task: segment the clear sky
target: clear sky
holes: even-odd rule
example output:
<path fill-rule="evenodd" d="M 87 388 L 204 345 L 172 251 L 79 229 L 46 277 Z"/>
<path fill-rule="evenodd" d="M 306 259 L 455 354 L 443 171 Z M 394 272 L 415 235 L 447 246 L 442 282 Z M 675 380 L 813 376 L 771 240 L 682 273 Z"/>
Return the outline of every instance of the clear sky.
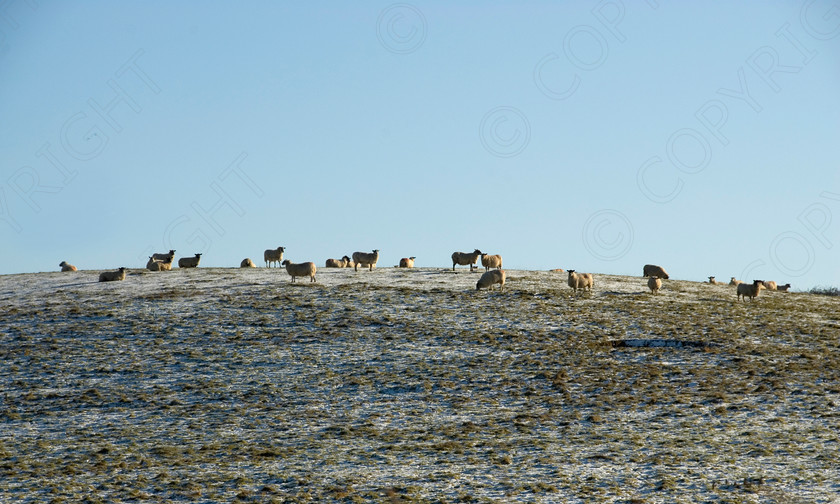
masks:
<path fill-rule="evenodd" d="M 571 269 L 640 276 L 643 263 L 663 264 L 678 279 L 770 279 L 802 289 L 840 283 L 840 2 L 681 2 L 612 0 L 571 2 L 146 2 L 11 0 L 0 11 L 0 273 L 55 271 L 63 259 L 85 270 L 144 266 L 148 254 L 175 249 L 178 257 L 203 251 L 202 266 L 236 266 L 247 256 L 261 265 L 263 250 L 283 245 L 290 260 L 322 262 L 359 250 L 381 249 L 380 268 L 416 255 L 416 266 L 449 266 L 452 251 L 500 253 L 508 269 Z"/>

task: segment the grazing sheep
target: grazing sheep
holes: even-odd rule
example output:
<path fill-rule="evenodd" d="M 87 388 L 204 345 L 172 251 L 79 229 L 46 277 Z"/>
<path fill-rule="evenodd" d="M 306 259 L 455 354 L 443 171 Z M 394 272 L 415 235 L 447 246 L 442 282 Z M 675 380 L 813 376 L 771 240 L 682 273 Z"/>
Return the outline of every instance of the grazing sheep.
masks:
<path fill-rule="evenodd" d="M 495 284 L 499 284 L 500 286 L 499 290 L 503 290 L 506 278 L 506 274 L 504 270 L 500 269 L 495 269 L 495 270 L 484 272 L 476 284 L 476 290 L 480 290 L 482 288 L 488 288 L 492 290 L 492 286 Z"/>
<path fill-rule="evenodd" d="M 735 277 L 731 277 L 731 279 L 729 283 L 730 286 L 736 286 L 742 283 L 740 280 L 736 280 L 736 278 Z"/>
<path fill-rule="evenodd" d="M 791 286 L 792 285 L 788 283 L 784 285 L 779 285 L 777 288 L 778 291 L 783 292 L 788 292 Z"/>
<path fill-rule="evenodd" d="M 329 268 L 346 268 L 350 266 L 352 261 L 349 257 L 345 255 L 340 259 L 327 259 L 325 266 Z"/>
<path fill-rule="evenodd" d="M 281 246 L 276 249 L 271 249 L 265 250 L 264 255 L 264 260 L 266 264 L 266 267 L 271 267 L 271 264 L 275 262 L 280 265 L 283 259 L 284 247 Z"/>
<path fill-rule="evenodd" d="M 313 262 L 297 263 L 292 263 L 288 260 L 284 260 L 281 265 L 285 267 L 287 273 L 292 277 L 292 281 L 294 283 L 297 276 L 309 276 L 312 283 L 316 281 L 315 277 L 317 268 Z"/>
<path fill-rule="evenodd" d="M 648 280 L 647 284 L 652 293 L 656 294 L 660 289 L 662 285 L 662 280 L 655 276 L 651 276 Z"/>
<path fill-rule="evenodd" d="M 102 272 L 99 277 L 99 282 L 118 281 L 123 281 L 126 275 L 124 267 L 120 267 L 117 271 L 110 271 Z"/>
<path fill-rule="evenodd" d="M 352 255 L 354 266 L 354 270 L 358 271 L 358 265 L 363 267 L 368 266 L 371 271 L 378 261 L 379 255 L 379 249 L 373 249 L 372 253 L 358 252 L 354 252 Z"/>
<path fill-rule="evenodd" d="M 768 291 L 776 291 L 777 289 L 777 285 L 775 281 L 764 281 L 763 283 L 765 287 Z"/>
<path fill-rule="evenodd" d="M 174 249 L 166 253 L 154 253 L 151 257 L 158 261 L 165 261 L 171 263 L 174 259 L 175 251 Z"/>
<path fill-rule="evenodd" d="M 481 260 L 482 266 L 484 266 L 486 271 L 488 271 L 492 268 L 501 269 L 502 267 L 502 255 L 497 255 L 481 254 Z"/>
<path fill-rule="evenodd" d="M 70 264 L 65 261 L 63 261 L 58 265 L 61 267 L 61 271 L 64 272 L 73 272 L 77 271 L 77 268 L 73 265 Z"/>
<path fill-rule="evenodd" d="M 413 268 L 414 266 L 414 262 L 416 257 L 412 256 L 413 257 L 405 258 L 401 258 L 399 263 L 399 267 L 404 268 Z"/>
<path fill-rule="evenodd" d="M 242 268 L 255 268 L 256 266 L 254 262 L 249 258 L 246 258 L 241 261 L 240 266 Z"/>
<path fill-rule="evenodd" d="M 149 271 L 171 271 L 172 263 L 170 259 L 169 261 L 163 260 L 155 260 L 154 255 L 149 257 L 146 267 Z"/>
<path fill-rule="evenodd" d="M 759 295 L 760 291 L 765 288 L 764 283 L 760 280 L 754 280 L 752 284 L 742 283 L 737 286 L 737 297 L 742 300 L 745 300 L 747 296 L 752 300 Z"/>
<path fill-rule="evenodd" d="M 643 277 L 650 277 L 655 276 L 662 279 L 669 279 L 669 276 L 665 270 L 661 266 L 648 264 L 643 267 Z"/>
<path fill-rule="evenodd" d="M 568 284 L 574 291 L 576 294 L 577 289 L 591 290 L 594 285 L 594 276 L 590 273 L 577 273 L 571 268 L 568 272 Z"/>
<path fill-rule="evenodd" d="M 454 252 L 451 256 L 453 264 L 453 272 L 456 265 L 470 265 L 470 271 L 472 271 L 478 259 L 482 254 L 481 250 L 475 249 L 473 253 Z"/>
<path fill-rule="evenodd" d="M 199 266 L 201 253 L 196 253 L 194 257 L 188 257 L 180 258 L 178 262 L 178 268 L 194 268 Z"/>
<path fill-rule="evenodd" d="M 717 282 L 715 278 L 715 276 L 709 276 L 708 279 L 709 279 L 708 282 L 710 284 L 717 285 L 721 283 L 719 282 Z"/>

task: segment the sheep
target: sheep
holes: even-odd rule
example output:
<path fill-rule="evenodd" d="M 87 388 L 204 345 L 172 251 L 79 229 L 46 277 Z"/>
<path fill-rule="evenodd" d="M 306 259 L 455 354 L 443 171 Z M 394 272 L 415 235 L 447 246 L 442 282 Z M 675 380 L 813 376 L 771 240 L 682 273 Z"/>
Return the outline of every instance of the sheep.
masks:
<path fill-rule="evenodd" d="M 775 281 L 764 281 L 763 283 L 765 287 L 768 291 L 776 291 L 777 289 L 777 285 Z"/>
<path fill-rule="evenodd" d="M 489 271 L 491 268 L 502 269 L 502 255 L 497 255 L 481 254 L 481 264 L 485 267 L 485 271 Z"/>
<path fill-rule="evenodd" d="M 482 254 L 481 250 L 475 249 L 473 253 L 454 252 L 451 257 L 453 264 L 453 272 L 456 265 L 469 265 L 471 273 L 478 259 Z"/>
<path fill-rule="evenodd" d="M 271 264 L 275 262 L 280 265 L 283 259 L 284 247 L 281 246 L 276 249 L 269 249 L 265 250 L 264 255 L 264 260 L 266 264 L 266 267 L 271 267 Z"/>
<path fill-rule="evenodd" d="M 178 262 L 178 268 L 194 268 L 199 266 L 201 253 L 196 253 L 194 257 L 188 257 L 180 258 Z"/>
<path fill-rule="evenodd" d="M 480 290 L 482 288 L 487 288 L 492 290 L 492 286 L 498 283 L 500 286 L 499 291 L 503 290 L 506 278 L 506 272 L 501 269 L 496 269 L 494 270 L 488 270 L 481 276 L 476 285 L 476 290 Z"/>
<path fill-rule="evenodd" d="M 149 257 L 146 267 L 149 271 L 171 271 L 172 264 L 171 260 L 169 261 L 159 260 L 155 260 L 154 255 Z"/>
<path fill-rule="evenodd" d="M 62 261 L 59 265 L 61 268 L 61 272 L 73 272 L 77 271 L 77 267 L 64 261 Z"/>
<path fill-rule="evenodd" d="M 742 283 L 744 283 L 736 279 L 735 277 L 731 277 L 731 279 L 729 283 L 730 286 L 737 286 Z"/>
<path fill-rule="evenodd" d="M 346 255 L 339 259 L 327 259 L 325 265 L 326 267 L 331 268 L 344 268 L 349 267 L 351 263 L 351 259 Z"/>
<path fill-rule="evenodd" d="M 648 277 L 655 276 L 662 279 L 669 279 L 669 276 L 665 270 L 661 266 L 648 264 L 643 267 L 643 276 Z"/>
<path fill-rule="evenodd" d="M 171 262 L 174 260 L 175 250 L 171 249 L 168 253 L 154 253 L 151 257 L 158 261 L 164 261 Z"/>
<path fill-rule="evenodd" d="M 412 256 L 413 257 L 405 258 L 401 258 L 399 263 L 399 267 L 402 268 L 413 268 L 416 257 Z"/>
<path fill-rule="evenodd" d="M 792 285 L 788 283 L 784 285 L 779 285 L 777 288 L 778 291 L 783 292 L 788 292 L 791 286 Z"/>
<path fill-rule="evenodd" d="M 662 285 L 662 281 L 659 277 L 651 276 L 648 280 L 647 284 L 652 293 L 655 294 L 659 291 Z"/>
<path fill-rule="evenodd" d="M 760 280 L 754 280 L 752 284 L 742 283 L 737 286 L 737 297 L 742 300 L 745 300 L 747 296 L 752 300 L 759 295 L 760 291 L 765 288 L 764 283 Z"/>
<path fill-rule="evenodd" d="M 114 271 L 110 271 L 102 272 L 99 277 L 99 282 L 118 281 L 123 281 L 126 275 L 125 268 L 121 266 L 118 270 Z"/>
<path fill-rule="evenodd" d="M 571 268 L 568 272 L 568 284 L 574 291 L 576 294 L 577 289 L 591 290 L 594 285 L 594 276 L 590 273 L 577 273 Z"/>
<path fill-rule="evenodd" d="M 379 256 L 379 249 L 375 249 L 370 253 L 358 252 L 354 252 L 352 255 L 354 266 L 354 270 L 358 271 L 358 265 L 363 267 L 368 266 L 371 271 L 376 264 L 378 260 Z"/>
<path fill-rule="evenodd" d="M 246 258 L 242 260 L 240 264 L 240 268 L 255 268 L 256 266 L 254 262 L 249 258 Z"/>
<path fill-rule="evenodd" d="M 709 276 L 708 279 L 708 283 L 713 285 L 717 285 L 721 283 L 717 281 L 716 282 L 715 276 Z"/>
<path fill-rule="evenodd" d="M 313 262 L 297 263 L 292 263 L 288 260 L 284 260 L 281 265 L 284 266 L 287 272 L 292 278 L 292 282 L 295 282 L 296 276 L 310 276 L 310 282 L 315 282 L 316 280 L 315 276 L 317 268 Z"/>

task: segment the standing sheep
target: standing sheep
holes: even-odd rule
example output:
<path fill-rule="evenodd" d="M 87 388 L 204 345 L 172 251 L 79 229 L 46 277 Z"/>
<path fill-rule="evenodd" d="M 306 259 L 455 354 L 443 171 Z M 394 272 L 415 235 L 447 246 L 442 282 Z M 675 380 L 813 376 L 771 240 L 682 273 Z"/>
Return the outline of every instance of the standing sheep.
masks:
<path fill-rule="evenodd" d="M 347 268 L 351 263 L 351 259 L 346 255 L 339 259 L 333 259 L 331 258 L 326 260 L 325 266 L 329 268 Z"/>
<path fill-rule="evenodd" d="M 149 271 L 171 271 L 172 264 L 171 260 L 155 260 L 154 255 L 149 257 L 146 267 Z"/>
<path fill-rule="evenodd" d="M 264 255 L 264 260 L 266 264 L 266 267 L 271 267 L 271 264 L 275 262 L 280 265 L 283 259 L 284 247 L 281 246 L 276 249 L 269 249 L 265 250 Z"/>
<path fill-rule="evenodd" d="M 761 290 L 765 288 L 764 283 L 760 280 L 754 280 L 752 284 L 744 283 L 739 284 L 736 288 L 737 290 L 737 297 L 743 301 L 745 301 L 746 297 L 749 297 L 751 301 L 758 296 Z"/>
<path fill-rule="evenodd" d="M 497 255 L 481 254 L 481 264 L 485 267 L 485 271 L 489 271 L 491 268 L 500 269 L 502 268 L 502 255 Z"/>
<path fill-rule="evenodd" d="M 110 271 L 102 272 L 99 277 L 99 282 L 118 281 L 123 281 L 126 275 L 125 268 L 121 266 L 118 270 L 114 271 Z"/>
<path fill-rule="evenodd" d="M 352 256 L 354 264 L 354 270 L 358 271 L 358 265 L 363 267 L 368 266 L 370 271 L 375 267 L 379 257 L 379 249 L 373 249 L 372 253 L 356 252 L 353 253 Z"/>
<path fill-rule="evenodd" d="M 662 279 L 669 279 L 669 276 L 665 270 L 662 266 L 648 264 L 643 266 L 643 277 L 650 277 L 655 276 Z"/>
<path fill-rule="evenodd" d="M 480 290 L 482 288 L 487 288 L 492 290 L 492 286 L 498 283 L 500 286 L 499 291 L 503 290 L 506 278 L 506 274 L 504 270 L 500 269 L 495 269 L 495 270 L 484 272 L 476 284 L 476 290 Z"/>
<path fill-rule="evenodd" d="M 70 264 L 65 261 L 62 261 L 59 265 L 61 268 L 61 272 L 73 272 L 77 271 L 77 269 L 74 265 Z"/>
<path fill-rule="evenodd" d="M 174 260 L 175 250 L 171 249 L 168 253 L 154 253 L 151 257 L 158 261 L 170 262 L 170 263 Z"/>
<path fill-rule="evenodd" d="M 655 294 L 659 291 L 662 285 L 662 280 L 655 276 L 651 276 L 648 280 L 647 284 L 652 293 Z"/>
<path fill-rule="evenodd" d="M 788 292 L 791 286 L 791 284 L 787 283 L 788 284 L 778 286 L 777 289 L 778 291 L 783 292 Z"/>
<path fill-rule="evenodd" d="M 178 262 L 179 268 L 195 268 L 199 266 L 201 253 L 196 253 L 194 257 L 188 257 L 180 258 Z"/>
<path fill-rule="evenodd" d="M 256 266 L 254 262 L 249 258 L 246 258 L 242 260 L 240 264 L 240 268 L 255 268 Z"/>
<path fill-rule="evenodd" d="M 297 263 L 292 263 L 288 260 L 284 260 L 281 265 L 285 267 L 287 272 L 292 278 L 292 282 L 295 282 L 296 276 L 310 276 L 310 282 L 315 282 L 316 280 L 315 276 L 317 268 L 313 262 Z"/>
<path fill-rule="evenodd" d="M 416 257 L 412 256 L 413 257 L 405 258 L 401 258 L 399 263 L 399 267 L 402 268 L 413 268 L 414 266 L 414 261 Z"/>
<path fill-rule="evenodd" d="M 731 286 L 736 286 L 742 283 L 740 280 L 736 280 L 736 278 L 735 277 L 731 277 L 729 284 Z"/>
<path fill-rule="evenodd" d="M 571 268 L 568 272 L 568 284 L 574 291 L 576 294 L 577 289 L 591 290 L 594 285 L 594 276 L 590 273 L 577 273 Z"/>
<path fill-rule="evenodd" d="M 478 259 L 482 254 L 481 250 L 475 249 L 473 253 L 455 252 L 451 256 L 453 264 L 453 272 L 456 265 L 470 265 L 470 271 L 472 272 L 476 263 Z"/>

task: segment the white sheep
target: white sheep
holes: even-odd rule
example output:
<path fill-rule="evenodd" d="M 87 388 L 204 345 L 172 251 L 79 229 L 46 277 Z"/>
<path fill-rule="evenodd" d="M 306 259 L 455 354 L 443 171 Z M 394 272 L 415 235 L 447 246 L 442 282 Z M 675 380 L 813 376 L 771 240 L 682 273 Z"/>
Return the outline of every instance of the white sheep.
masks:
<path fill-rule="evenodd" d="M 746 283 L 742 283 L 737 286 L 737 295 L 738 299 L 745 300 L 747 296 L 752 300 L 759 295 L 760 291 L 765 288 L 764 283 L 760 280 L 754 280 L 752 284 Z"/>
<path fill-rule="evenodd" d="M 146 267 L 149 271 L 171 271 L 172 264 L 171 260 L 159 260 L 155 259 L 154 255 L 149 257 Z"/>
<path fill-rule="evenodd" d="M 486 272 L 492 268 L 501 269 L 502 267 L 502 255 L 497 255 L 481 254 L 481 262 L 483 267 L 484 265 Z"/>
<path fill-rule="evenodd" d="M 255 268 L 256 266 L 254 262 L 249 258 L 246 258 L 241 261 L 240 266 L 242 268 Z"/>
<path fill-rule="evenodd" d="M 199 266 L 201 253 L 196 253 L 194 257 L 188 257 L 180 258 L 178 262 L 178 268 L 194 268 Z"/>
<path fill-rule="evenodd" d="M 399 263 L 399 267 L 402 268 L 413 268 L 416 257 L 412 256 L 412 257 L 405 258 L 401 258 Z"/>
<path fill-rule="evenodd" d="M 126 275 L 125 268 L 121 266 L 118 270 L 114 271 L 110 271 L 102 272 L 99 277 L 99 282 L 118 281 L 123 281 Z"/>
<path fill-rule="evenodd" d="M 735 277 L 731 277 L 729 284 L 731 286 L 736 286 L 742 283 L 741 281 L 736 279 Z"/>
<path fill-rule="evenodd" d="M 475 249 L 473 253 L 455 252 L 451 256 L 453 264 L 453 272 L 456 265 L 470 265 L 470 271 L 473 271 L 475 265 L 482 253 L 479 249 Z"/>
<path fill-rule="evenodd" d="M 264 260 L 266 264 L 266 267 L 271 267 L 271 264 L 275 262 L 280 265 L 283 259 L 284 247 L 281 246 L 276 249 L 269 249 L 265 250 L 264 255 Z"/>
<path fill-rule="evenodd" d="M 660 289 L 662 285 L 662 281 L 659 277 L 651 276 L 648 280 L 647 284 L 652 293 L 656 294 Z"/>
<path fill-rule="evenodd" d="M 777 289 L 777 283 L 774 281 L 764 281 L 765 288 L 769 291 L 776 291 Z"/>
<path fill-rule="evenodd" d="M 665 270 L 662 266 L 648 264 L 643 266 L 643 277 L 650 277 L 655 276 L 662 279 L 669 279 L 669 276 Z"/>
<path fill-rule="evenodd" d="M 63 261 L 58 265 L 61 267 L 61 271 L 64 272 L 73 272 L 77 271 L 77 267 L 64 261 Z"/>
<path fill-rule="evenodd" d="M 568 284 L 576 293 L 577 289 L 591 290 L 594 285 L 594 276 L 590 273 L 578 273 L 571 268 L 568 272 Z"/>
<path fill-rule="evenodd" d="M 292 263 L 288 260 L 284 260 L 281 265 L 285 267 L 287 273 L 292 277 L 292 281 L 294 283 L 297 276 L 309 276 L 312 283 L 316 281 L 315 277 L 317 268 L 313 262 L 297 263 Z"/>
<path fill-rule="evenodd" d="M 175 250 L 173 249 L 166 253 L 154 253 L 151 257 L 158 261 L 165 261 L 170 263 L 174 260 Z"/>
<path fill-rule="evenodd" d="M 492 286 L 495 284 L 499 284 L 500 286 L 499 290 L 503 290 L 506 278 L 506 272 L 501 269 L 497 269 L 488 271 L 482 274 L 476 285 L 476 290 L 480 290 L 482 288 L 488 288 L 492 290 Z"/>
<path fill-rule="evenodd" d="M 791 286 L 792 285 L 788 283 L 784 285 L 779 285 L 777 288 L 778 291 L 783 292 L 788 292 Z"/>
<path fill-rule="evenodd" d="M 708 283 L 713 285 L 717 285 L 721 283 L 719 282 L 717 282 L 715 276 L 709 276 L 708 279 Z"/>
<path fill-rule="evenodd" d="M 325 266 L 329 268 L 345 268 L 349 267 L 351 263 L 351 259 L 346 255 L 339 259 L 333 259 L 331 258 L 326 260 Z"/>
<path fill-rule="evenodd" d="M 358 271 L 358 265 L 363 267 L 368 266 L 371 271 L 378 261 L 379 255 L 379 249 L 373 249 L 372 253 L 358 252 L 354 252 L 352 255 L 354 266 L 354 270 Z"/>

